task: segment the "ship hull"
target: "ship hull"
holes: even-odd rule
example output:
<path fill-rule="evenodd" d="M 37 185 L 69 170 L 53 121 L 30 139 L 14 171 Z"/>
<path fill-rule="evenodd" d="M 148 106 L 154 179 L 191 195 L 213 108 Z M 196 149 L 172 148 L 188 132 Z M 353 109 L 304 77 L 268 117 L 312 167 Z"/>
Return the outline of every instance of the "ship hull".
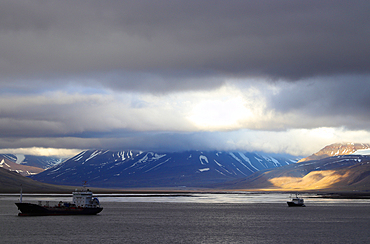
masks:
<path fill-rule="evenodd" d="M 297 203 L 292 201 L 288 201 L 287 203 L 289 207 L 304 207 L 306 206 L 302 203 Z"/>
<path fill-rule="evenodd" d="M 59 207 L 48 207 L 30 203 L 15 203 L 20 211 L 22 212 L 17 215 L 22 216 L 38 216 L 59 215 L 95 215 L 99 213 L 104 209 L 100 207 L 92 208 L 81 208 Z"/>

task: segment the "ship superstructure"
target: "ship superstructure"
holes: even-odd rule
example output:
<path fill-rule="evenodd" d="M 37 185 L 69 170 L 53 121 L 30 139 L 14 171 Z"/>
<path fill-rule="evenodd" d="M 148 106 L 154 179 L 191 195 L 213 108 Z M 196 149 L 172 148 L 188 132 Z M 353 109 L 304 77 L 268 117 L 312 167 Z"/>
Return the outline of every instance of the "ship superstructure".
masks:
<path fill-rule="evenodd" d="M 82 191 L 78 191 L 77 189 L 72 193 L 73 195 L 73 204 L 78 207 L 83 208 L 95 208 L 100 206 L 99 200 L 97 198 L 93 198 L 93 194 L 88 188 L 87 190 L 83 189 Z"/>

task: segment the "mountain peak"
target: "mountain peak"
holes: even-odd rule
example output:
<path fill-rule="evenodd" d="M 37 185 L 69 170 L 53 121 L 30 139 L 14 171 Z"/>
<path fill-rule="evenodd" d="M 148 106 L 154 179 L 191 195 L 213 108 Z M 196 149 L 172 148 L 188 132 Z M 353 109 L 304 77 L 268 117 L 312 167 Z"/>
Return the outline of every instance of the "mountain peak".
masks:
<path fill-rule="evenodd" d="M 304 158 L 297 162 L 301 162 L 313 160 L 317 160 L 328 157 L 351 154 L 359 150 L 364 149 L 368 149 L 370 148 L 370 144 L 364 143 L 357 143 L 350 142 L 346 143 L 336 143 L 326 146 L 316 153 L 315 153 L 308 157 Z"/>

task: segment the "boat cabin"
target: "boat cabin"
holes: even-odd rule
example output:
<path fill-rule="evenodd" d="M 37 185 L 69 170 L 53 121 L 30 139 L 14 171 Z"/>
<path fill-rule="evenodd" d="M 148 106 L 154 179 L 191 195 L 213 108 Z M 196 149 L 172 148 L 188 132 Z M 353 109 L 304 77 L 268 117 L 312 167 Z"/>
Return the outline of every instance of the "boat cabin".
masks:
<path fill-rule="evenodd" d="M 97 198 L 93 198 L 92 193 L 89 189 L 80 191 L 77 190 L 71 194 L 73 194 L 73 204 L 77 205 L 76 206 L 76 207 L 87 208 L 95 208 L 99 206 L 100 206 L 99 200 Z"/>

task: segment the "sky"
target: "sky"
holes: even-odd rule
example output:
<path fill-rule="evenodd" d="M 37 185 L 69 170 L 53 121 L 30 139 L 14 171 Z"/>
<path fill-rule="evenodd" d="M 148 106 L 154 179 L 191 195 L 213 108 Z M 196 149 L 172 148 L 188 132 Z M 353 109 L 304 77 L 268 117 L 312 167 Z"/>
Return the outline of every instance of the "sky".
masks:
<path fill-rule="evenodd" d="M 0 152 L 45 155 L 73 155 L 81 150 L 90 149 L 134 150 L 149 151 L 220 150 L 256 151 L 270 153 L 285 153 L 304 156 L 314 153 L 329 144 L 339 142 L 370 142 L 370 1 L 331 1 L 270 0 L 248 1 L 201 0 L 101 1 L 64 0 L 30 1 L 0 0 Z"/>

